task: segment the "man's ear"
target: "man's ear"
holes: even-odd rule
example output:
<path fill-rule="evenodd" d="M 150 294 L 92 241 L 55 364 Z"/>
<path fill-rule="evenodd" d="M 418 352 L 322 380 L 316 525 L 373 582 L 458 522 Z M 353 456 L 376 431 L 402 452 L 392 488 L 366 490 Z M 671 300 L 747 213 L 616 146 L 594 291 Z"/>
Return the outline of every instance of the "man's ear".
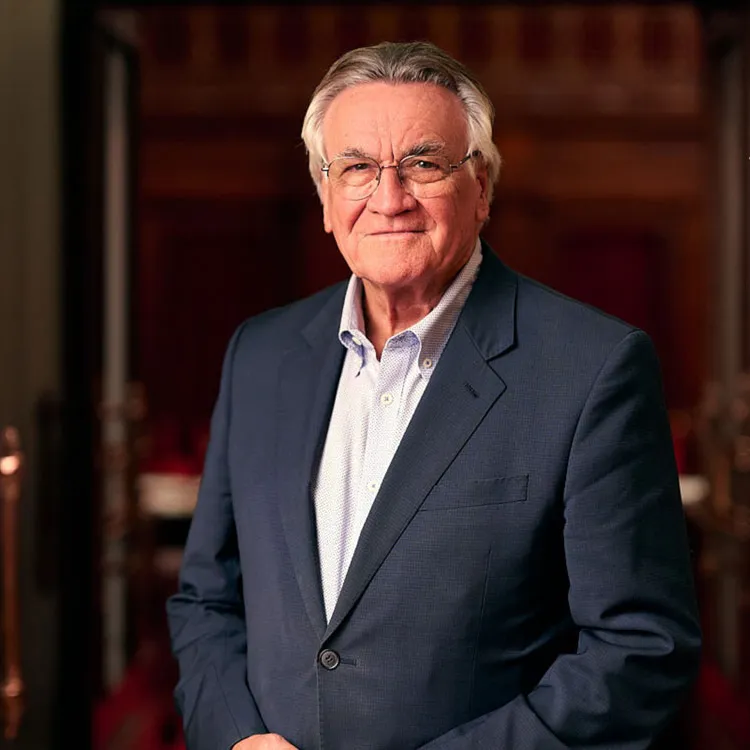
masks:
<path fill-rule="evenodd" d="M 475 177 L 480 191 L 478 196 L 476 208 L 476 221 L 481 224 L 485 222 L 489 216 L 490 206 L 488 196 L 488 175 L 486 167 L 482 164 L 477 167 Z"/>
<path fill-rule="evenodd" d="M 320 184 L 320 195 L 323 211 L 323 218 L 324 230 L 328 233 L 332 233 L 332 226 L 330 218 L 329 205 L 330 200 L 329 189 L 329 185 L 327 180 L 323 180 Z"/>

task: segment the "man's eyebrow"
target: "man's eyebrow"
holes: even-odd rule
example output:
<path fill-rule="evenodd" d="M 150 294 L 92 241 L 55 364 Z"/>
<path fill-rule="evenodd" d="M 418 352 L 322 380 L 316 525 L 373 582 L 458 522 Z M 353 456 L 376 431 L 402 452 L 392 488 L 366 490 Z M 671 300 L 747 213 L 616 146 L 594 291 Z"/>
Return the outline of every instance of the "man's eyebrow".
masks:
<path fill-rule="evenodd" d="M 361 149 L 356 147 L 351 147 L 339 152 L 336 156 L 337 158 L 340 157 L 350 158 L 351 157 L 367 159 L 373 159 L 373 157 L 369 155 Z"/>
<path fill-rule="evenodd" d="M 436 155 L 444 155 L 446 151 L 446 147 L 445 144 L 439 141 L 424 141 L 413 146 L 404 154 L 402 158 L 413 156 Z"/>
<path fill-rule="evenodd" d="M 431 155 L 444 155 L 446 152 L 446 147 L 444 143 L 439 141 L 425 141 L 416 144 L 409 148 L 401 157 L 401 159 L 408 157 Z M 349 147 L 336 154 L 336 158 L 354 158 L 371 159 L 377 162 L 377 159 L 360 148 L 356 147 Z"/>

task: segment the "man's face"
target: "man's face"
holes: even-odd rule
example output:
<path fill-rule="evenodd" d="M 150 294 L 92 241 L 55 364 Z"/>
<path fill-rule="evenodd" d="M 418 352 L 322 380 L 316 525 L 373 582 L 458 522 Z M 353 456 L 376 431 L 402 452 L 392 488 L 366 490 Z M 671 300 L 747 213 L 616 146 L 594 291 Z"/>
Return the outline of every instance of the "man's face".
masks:
<path fill-rule="evenodd" d="M 325 176 L 321 185 L 325 230 L 333 233 L 340 250 L 353 273 L 371 284 L 384 290 L 429 289 L 446 285 L 471 255 L 481 226 L 488 215 L 486 171 L 475 159 L 474 169 L 467 163 L 433 189 L 429 198 L 415 198 L 401 186 L 396 169 L 383 169 L 379 186 L 368 199 L 349 200 L 336 191 Z M 466 156 L 468 145 L 466 118 L 460 101 L 453 93 L 432 84 L 390 84 L 377 82 L 358 85 L 344 91 L 333 100 L 324 119 L 323 130 L 326 157 L 330 160 L 343 153 L 354 151 L 371 157 L 380 164 L 395 164 L 421 144 L 439 144 L 453 165 Z"/>

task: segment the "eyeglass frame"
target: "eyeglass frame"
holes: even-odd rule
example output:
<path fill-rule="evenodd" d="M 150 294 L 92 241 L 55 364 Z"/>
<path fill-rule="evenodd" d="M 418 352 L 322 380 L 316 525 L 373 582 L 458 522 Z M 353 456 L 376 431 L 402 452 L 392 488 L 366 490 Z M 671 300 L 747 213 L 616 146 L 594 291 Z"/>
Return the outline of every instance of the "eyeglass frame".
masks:
<path fill-rule="evenodd" d="M 408 154 L 400 159 L 396 164 L 390 164 L 384 165 L 379 163 L 372 157 L 352 155 L 345 155 L 337 156 L 333 159 L 321 167 L 321 171 L 325 174 L 327 179 L 329 179 L 329 170 L 334 161 L 345 158 L 360 158 L 369 160 L 378 167 L 378 173 L 372 191 L 360 198 L 350 200 L 365 200 L 370 198 L 376 191 L 380 184 L 383 170 L 391 168 L 395 169 L 401 186 L 408 194 L 413 195 L 406 187 L 402 178 L 400 170 L 401 164 L 408 159 L 420 158 L 422 155 L 427 161 L 430 155 Z M 471 151 L 458 162 L 454 164 L 447 164 L 450 172 L 442 178 L 431 183 L 421 183 L 424 184 L 435 184 L 446 180 L 472 158 L 480 155 L 481 151 L 476 149 Z"/>

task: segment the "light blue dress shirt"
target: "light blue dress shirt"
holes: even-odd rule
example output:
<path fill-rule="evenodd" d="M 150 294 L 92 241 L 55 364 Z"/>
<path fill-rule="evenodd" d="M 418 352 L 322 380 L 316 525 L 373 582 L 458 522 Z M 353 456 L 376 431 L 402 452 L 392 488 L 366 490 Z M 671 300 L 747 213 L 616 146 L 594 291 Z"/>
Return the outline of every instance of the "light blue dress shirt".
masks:
<path fill-rule="evenodd" d="M 373 344 L 366 338 L 362 304 L 362 281 L 354 275 L 350 279 L 342 311 L 339 338 L 346 351 L 331 417 L 314 488 L 314 495 L 321 576 L 326 616 L 330 619 L 363 526 L 384 476 L 441 355 L 474 282 L 481 262 L 481 244 L 478 239 L 473 254 L 458 274 L 433 310 L 414 325 L 388 339 L 378 361 Z"/>

